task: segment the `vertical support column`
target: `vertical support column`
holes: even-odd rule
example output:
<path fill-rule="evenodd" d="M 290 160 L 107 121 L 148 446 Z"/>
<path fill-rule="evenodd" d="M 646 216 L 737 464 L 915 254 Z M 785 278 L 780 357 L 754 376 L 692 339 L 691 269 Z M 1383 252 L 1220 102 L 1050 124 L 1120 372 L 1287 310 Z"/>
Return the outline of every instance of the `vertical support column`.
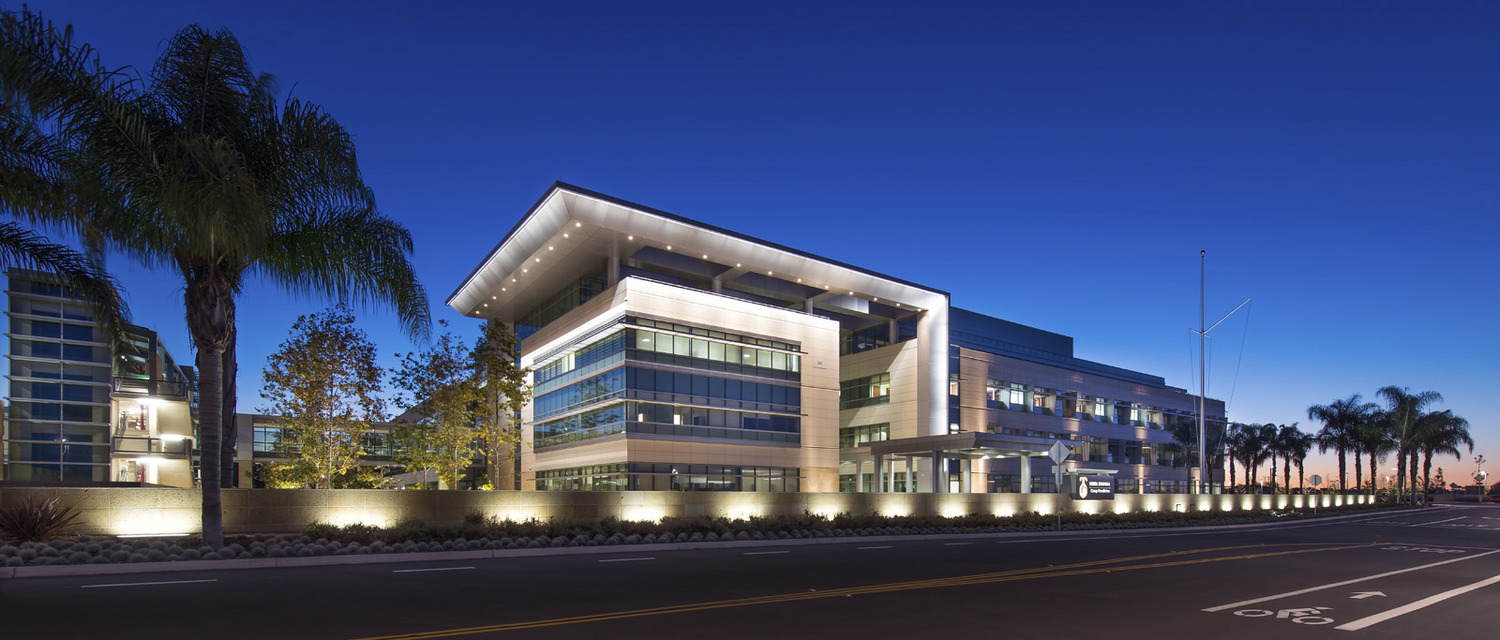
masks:
<path fill-rule="evenodd" d="M 887 492 L 895 494 L 896 470 L 895 465 L 897 458 L 895 454 L 891 454 L 889 461 L 887 464 Z"/>
<path fill-rule="evenodd" d="M 908 454 L 905 458 L 906 462 L 906 492 L 911 493 L 916 493 L 916 482 L 914 466 L 914 456 Z"/>
<path fill-rule="evenodd" d="M 619 254 L 619 241 L 617 237 L 611 242 L 610 253 L 606 269 L 607 273 L 607 287 L 612 287 L 618 283 L 619 279 L 619 267 L 620 263 Z"/>
<path fill-rule="evenodd" d="M 965 457 L 960 461 L 960 476 L 961 480 L 960 489 L 961 493 L 972 493 L 971 488 L 972 462 L 971 458 Z"/>
<path fill-rule="evenodd" d="M 1028 453 L 1023 453 L 1020 457 L 1020 492 L 1024 494 L 1031 493 L 1032 480 L 1031 473 L 1031 455 Z"/>
<path fill-rule="evenodd" d="M 919 317 L 917 330 L 918 350 L 918 402 L 918 435 L 944 435 L 948 433 L 948 410 L 949 358 L 950 345 L 948 319 L 948 304 L 946 296 L 933 307 L 925 310 Z"/>
<path fill-rule="evenodd" d="M 884 455 L 876 454 L 874 457 L 874 471 L 873 486 L 874 492 L 879 493 L 883 491 L 884 471 Z"/>
<path fill-rule="evenodd" d="M 934 449 L 932 453 L 932 481 L 934 493 L 946 493 L 948 488 L 948 481 L 945 462 L 942 450 Z"/>
<path fill-rule="evenodd" d="M 888 332 L 890 344 L 895 344 L 898 340 L 898 321 L 893 318 L 888 320 Z"/>

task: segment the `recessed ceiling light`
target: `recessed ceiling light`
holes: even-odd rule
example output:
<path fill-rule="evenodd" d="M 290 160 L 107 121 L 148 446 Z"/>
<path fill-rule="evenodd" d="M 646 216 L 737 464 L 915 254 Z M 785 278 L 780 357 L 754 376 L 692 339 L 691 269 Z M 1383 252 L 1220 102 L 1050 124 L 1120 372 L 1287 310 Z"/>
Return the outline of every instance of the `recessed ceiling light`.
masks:
<path fill-rule="evenodd" d="M 628 235 L 626 240 L 633 241 L 634 237 L 633 235 Z"/>
<path fill-rule="evenodd" d="M 502 287 L 501 291 L 504 292 L 507 290 L 505 287 Z"/>
<path fill-rule="evenodd" d="M 563 235 L 564 238 L 566 238 L 570 237 L 568 233 L 564 232 Z"/>
<path fill-rule="evenodd" d="M 670 251 L 672 250 L 672 246 L 670 245 L 666 245 L 666 250 Z"/>
<path fill-rule="evenodd" d="M 795 280 L 799 283 L 803 281 L 802 280 L 801 278 L 797 278 L 797 280 Z"/>
<path fill-rule="evenodd" d="M 575 227 L 581 227 L 581 222 L 575 221 Z"/>
<path fill-rule="evenodd" d="M 872 299 L 874 302 L 878 302 L 880 298 L 876 297 Z"/>
<path fill-rule="evenodd" d="M 525 273 L 529 272 L 529 269 L 525 268 L 523 268 L 523 273 Z"/>
<path fill-rule="evenodd" d="M 517 282 L 516 278 L 512 277 L 510 281 L 514 283 Z"/>
<path fill-rule="evenodd" d="M 539 263 L 540 262 L 540 258 L 538 257 L 534 259 L 534 261 Z"/>
<path fill-rule="evenodd" d="M 548 247 L 549 252 L 555 249 L 555 247 L 550 245 Z"/>
<path fill-rule="evenodd" d="M 495 299 L 497 299 L 497 296 L 492 295 L 492 300 Z"/>
<path fill-rule="evenodd" d="M 484 307 L 488 307 L 488 304 L 486 303 L 483 304 Z"/>
<path fill-rule="evenodd" d="M 773 272 L 769 270 L 768 269 L 767 274 L 768 276 L 773 275 Z"/>
<path fill-rule="evenodd" d="M 741 263 L 736 263 L 736 268 L 738 268 L 742 266 Z"/>
<path fill-rule="evenodd" d="M 707 259 L 707 255 L 706 254 L 702 254 L 701 258 L 703 259 Z"/>

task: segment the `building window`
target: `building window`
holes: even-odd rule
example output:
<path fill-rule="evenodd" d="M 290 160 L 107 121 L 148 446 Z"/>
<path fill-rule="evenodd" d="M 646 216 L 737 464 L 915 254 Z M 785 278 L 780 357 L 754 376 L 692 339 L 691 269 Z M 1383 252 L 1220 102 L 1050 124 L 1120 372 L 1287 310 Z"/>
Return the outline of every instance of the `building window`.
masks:
<path fill-rule="evenodd" d="M 845 427 L 840 429 L 839 444 L 841 449 L 853 448 L 871 442 L 889 441 L 889 422 L 871 425 Z"/>
<path fill-rule="evenodd" d="M 1025 397 L 1025 385 L 1012 382 L 1009 386 L 1009 401 L 1011 408 L 1018 409 L 1022 409 L 1026 406 Z"/>
<path fill-rule="evenodd" d="M 890 403 L 890 372 L 849 380 L 841 382 L 840 399 L 840 410 L 850 409 L 879 404 Z"/>

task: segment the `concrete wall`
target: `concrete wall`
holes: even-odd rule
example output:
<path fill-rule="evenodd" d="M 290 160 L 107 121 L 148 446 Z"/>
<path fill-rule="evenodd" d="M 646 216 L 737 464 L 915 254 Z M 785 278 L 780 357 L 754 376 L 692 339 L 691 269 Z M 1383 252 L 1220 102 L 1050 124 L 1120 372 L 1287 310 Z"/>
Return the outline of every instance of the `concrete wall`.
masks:
<path fill-rule="evenodd" d="M 1370 496 L 1319 495 L 1118 495 L 1114 501 L 1075 501 L 1052 494 L 942 494 L 602 492 L 324 490 L 223 489 L 224 524 L 227 532 L 293 532 L 312 522 L 387 526 L 404 519 L 417 519 L 432 524 L 457 523 L 470 511 L 515 520 L 556 518 L 594 520 L 612 516 L 628 520 L 653 520 L 668 516 L 720 516 L 734 518 L 769 515 L 863 513 L 957 516 L 976 513 L 1003 515 L 1032 511 L 1048 514 L 1058 508 L 1089 513 L 1143 511 L 1247 511 L 1309 507 L 1314 498 L 1322 507 L 1370 503 Z M 199 494 L 197 489 L 143 488 L 0 487 L 0 508 L 15 505 L 30 497 L 40 500 L 57 497 L 62 504 L 81 508 L 84 533 L 109 534 L 195 533 L 200 529 Z"/>

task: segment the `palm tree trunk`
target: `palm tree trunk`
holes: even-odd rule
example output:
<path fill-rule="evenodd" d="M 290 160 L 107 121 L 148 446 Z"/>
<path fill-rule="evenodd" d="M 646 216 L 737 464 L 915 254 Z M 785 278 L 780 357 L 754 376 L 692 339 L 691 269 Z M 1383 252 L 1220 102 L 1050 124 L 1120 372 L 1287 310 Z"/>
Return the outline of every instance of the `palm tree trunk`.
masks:
<path fill-rule="evenodd" d="M 1353 452 L 1353 456 L 1355 467 L 1355 484 L 1352 493 L 1359 493 L 1363 477 L 1362 459 L 1358 450 Z M 1345 493 L 1350 493 L 1350 489 L 1345 485 L 1340 484 Z"/>
<path fill-rule="evenodd" d="M 1346 452 L 1343 446 L 1336 447 L 1338 460 L 1339 476 L 1339 486 L 1341 491 L 1347 492 Z"/>
<path fill-rule="evenodd" d="M 1291 492 L 1290 480 L 1292 463 L 1292 459 L 1290 455 L 1287 455 L 1284 460 L 1283 471 L 1283 482 L 1285 493 L 1290 494 Z"/>
<path fill-rule="evenodd" d="M 223 547 L 223 521 L 221 495 L 221 475 L 223 364 L 223 352 L 234 322 L 233 292 L 227 281 L 205 274 L 188 274 L 184 296 L 189 328 L 198 352 L 196 362 L 199 369 L 200 423 L 200 464 L 202 499 L 201 515 L 203 543 L 216 550 Z"/>
<path fill-rule="evenodd" d="M 1229 468 L 1230 486 L 1226 489 L 1226 493 L 1232 492 L 1236 484 L 1236 470 L 1233 456 L 1229 456 Z"/>
<path fill-rule="evenodd" d="M 1415 504 L 1419 495 L 1419 488 L 1417 484 L 1419 453 L 1419 448 L 1414 445 L 1411 449 L 1410 453 L 1409 468 L 1410 483 L 1409 483 L 1412 500 Z"/>
<path fill-rule="evenodd" d="M 236 404 L 237 388 L 236 335 L 232 328 L 222 359 L 223 394 L 222 401 L 221 484 L 222 488 L 232 488 L 238 486 L 238 479 L 234 472 L 237 437 Z M 229 304 L 232 309 L 234 303 L 231 297 Z"/>
<path fill-rule="evenodd" d="M 1423 465 L 1423 485 L 1424 497 L 1431 489 L 1430 485 L 1431 481 L 1430 471 L 1431 469 L 1431 451 L 1424 452 Z"/>
<path fill-rule="evenodd" d="M 1369 454 L 1371 477 L 1371 495 L 1375 495 L 1378 488 L 1378 473 L 1377 456 L 1375 452 L 1371 451 Z"/>

